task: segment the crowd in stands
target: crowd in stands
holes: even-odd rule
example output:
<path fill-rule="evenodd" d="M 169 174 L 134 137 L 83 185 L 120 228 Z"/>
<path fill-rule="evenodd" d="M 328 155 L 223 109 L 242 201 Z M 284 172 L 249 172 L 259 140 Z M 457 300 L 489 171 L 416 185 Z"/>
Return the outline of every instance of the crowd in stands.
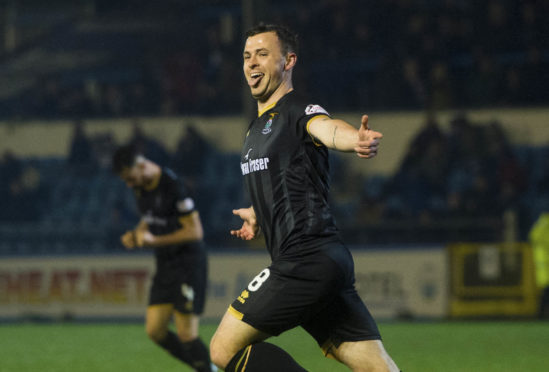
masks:
<path fill-rule="evenodd" d="M 471 122 L 465 115 L 453 118 L 449 133 L 444 133 L 440 128 L 435 118 L 431 118 L 413 140 L 400 168 L 387 184 L 386 194 L 380 199 L 388 201 L 387 213 L 433 219 L 448 216 L 466 217 L 501 216 L 505 210 L 518 207 L 519 198 L 527 186 L 526 164 L 521 165 L 503 130 L 497 121 L 481 126 Z"/>
<path fill-rule="evenodd" d="M 546 72 L 549 65 L 549 6 L 545 0 L 498 0 L 483 1 L 465 0 L 414 1 L 406 0 L 364 1 L 356 0 L 280 1 L 274 3 L 260 2 L 265 9 L 256 9 L 257 18 L 287 24 L 299 32 L 301 42 L 300 61 L 295 75 L 297 89 L 315 96 L 333 110 L 446 108 L 521 105 L 541 105 L 549 101 L 549 81 Z M 127 61 L 122 54 L 112 72 L 67 79 L 62 75 L 46 76 L 4 110 L 20 116 L 59 117 L 115 116 L 236 113 L 242 110 L 241 95 L 237 93 L 244 81 L 240 78 L 242 38 L 240 1 L 225 2 L 204 16 L 204 7 L 188 5 L 185 9 L 170 15 L 185 20 L 170 34 L 152 38 L 138 55 L 137 61 Z M 233 20 L 229 28 L 221 19 L 229 13 Z M 139 16 L 139 7 L 134 5 L 131 12 L 121 14 Z"/>
<path fill-rule="evenodd" d="M 256 19 L 284 23 L 299 32 L 301 48 L 294 78 L 296 89 L 315 98 L 331 112 L 411 109 L 432 112 L 443 109 L 542 106 L 549 102 L 549 2 L 537 0 L 445 0 L 431 1 L 385 0 L 381 1 L 339 0 L 302 1 L 280 0 L 276 2 L 261 1 L 263 9 L 256 9 Z M 137 117 L 172 115 L 241 115 L 243 108 L 241 89 L 242 1 L 213 1 L 183 2 L 174 10 L 152 14 L 172 30 L 150 35 L 134 34 L 140 42 L 132 42 L 129 30 L 118 44 L 108 39 L 109 31 L 94 33 L 93 51 L 108 43 L 114 51 L 106 64 L 89 71 L 67 68 L 64 72 L 40 76 L 28 90 L 15 97 L 0 97 L 0 120 L 77 118 L 67 159 L 20 159 L 8 151 L 0 157 L 0 224 L 41 223 L 45 228 L 83 224 L 108 232 L 96 246 L 114 246 L 118 232 L 135 222 L 136 212 L 129 192 L 110 171 L 110 157 L 117 144 L 110 132 L 88 136 L 85 130 L 86 118 Z M 433 114 L 412 142 L 397 172 L 389 177 L 353 175 L 345 167 L 345 160 L 333 152 L 334 208 L 339 224 L 361 243 L 422 240 L 418 228 L 430 229 L 429 236 L 447 242 L 465 235 L 448 236 L 449 228 L 439 229 L 444 222 L 469 221 L 498 221 L 507 210 L 519 213 L 522 238 L 542 207 L 549 208 L 549 199 L 544 192 L 549 185 L 549 151 L 513 147 L 498 122 L 476 123 L 463 114 L 454 117 L 446 131 Z M 145 134 L 136 118 L 131 142 L 157 163 L 167 165 L 184 176 L 195 192 L 209 238 L 227 244 L 227 223 L 232 217 L 230 210 L 245 198 L 237 166 L 239 155 L 219 153 L 190 124 L 173 153 Z M 141 19 L 151 5 L 138 5 L 127 0 L 99 7 L 94 17 L 100 26 L 105 18 L 115 25 L 118 17 Z M 69 50 L 71 44 L 86 49 L 84 41 L 67 42 L 60 38 L 45 44 Z M 413 230 L 411 236 L 381 229 L 386 224 L 392 228 Z M 499 236 L 466 234 L 470 238 L 493 240 Z M 501 233 L 499 226 L 488 224 L 488 228 Z M 0 66 L 11 58 L 3 55 Z M 22 236 L 15 234 L 14 241 L 21 241 Z"/>
<path fill-rule="evenodd" d="M 500 239 L 502 232 L 501 219 L 508 210 L 520 216 L 523 239 L 541 208 L 549 207 L 545 191 L 549 183 L 549 163 L 546 149 L 537 150 L 512 146 L 499 122 L 475 123 L 464 114 L 458 114 L 443 128 L 434 116 L 429 117 L 413 139 L 397 171 L 389 176 L 352 174 L 343 155 L 332 152 L 333 206 L 338 223 L 343 229 L 355 232 L 349 235 L 350 242 L 412 242 L 427 239 L 431 241 L 489 240 Z M 86 135 L 83 123 L 76 120 L 69 155 L 57 162 L 53 171 L 36 162 L 16 158 L 9 152 L 4 155 L 0 164 L 0 176 L 3 200 L 0 220 L 4 223 L 47 223 L 75 230 L 87 226 L 102 228 L 109 243 L 102 246 L 116 246 L 120 232 L 135 224 L 138 218 L 132 195 L 111 171 L 110 158 L 116 146 L 112 136 L 108 134 Z M 231 210 L 246 202 L 242 181 L 238 168 L 239 154 L 219 153 L 192 124 L 188 125 L 174 152 L 168 151 L 162 143 L 146 135 L 137 120 L 133 124 L 133 134 L 128 141 L 156 162 L 169 166 L 183 176 L 193 192 L 203 218 L 209 240 L 218 244 L 232 244 L 227 232 L 232 219 Z M 384 225 L 393 229 L 409 229 L 414 235 L 395 234 L 393 230 L 379 231 Z M 471 227 L 469 231 L 457 231 L 465 222 Z M 427 235 L 419 234 L 422 228 Z"/>

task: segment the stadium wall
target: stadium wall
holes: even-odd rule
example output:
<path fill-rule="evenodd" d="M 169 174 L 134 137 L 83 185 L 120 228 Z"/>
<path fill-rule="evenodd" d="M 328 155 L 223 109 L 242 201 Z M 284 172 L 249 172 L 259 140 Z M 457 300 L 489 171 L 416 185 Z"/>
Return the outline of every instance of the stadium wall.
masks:
<path fill-rule="evenodd" d="M 193 125 L 213 144 L 221 151 L 239 152 L 248 121 L 244 117 L 232 116 L 230 117 L 181 117 L 102 119 L 85 120 L 85 131 L 89 136 L 110 133 L 117 143 L 123 143 L 130 138 L 134 123 L 138 123 L 145 133 L 161 141 L 172 152 L 187 126 Z M 0 154 L 10 149 L 16 156 L 27 157 L 65 157 L 70 147 L 73 125 L 71 121 L 20 121 L 16 122 L 0 122 Z M 368 163 L 368 167 L 364 167 L 363 163 L 351 156 L 350 165 L 355 171 L 377 174 L 390 174 L 397 169 L 410 141 L 426 121 L 425 112 L 375 112 L 370 114 L 370 123 L 371 127 L 384 133 L 383 146 L 391 151 L 382 151 L 374 161 Z M 549 128 L 547 124 L 549 109 L 532 108 L 528 109 L 469 110 L 466 115 L 476 123 L 482 124 L 497 120 L 507 131 L 510 139 L 516 145 L 544 146 L 549 144 Z M 443 128 L 448 128 L 449 122 L 457 114 L 454 110 L 437 113 L 437 118 Z M 340 117 L 358 125 L 362 113 L 337 113 L 333 116 Z"/>
<path fill-rule="evenodd" d="M 101 320 L 142 318 L 144 314 L 150 280 L 154 270 L 153 258 L 149 255 L 128 253 L 127 255 L 14 257 L 0 259 L 0 320 L 19 320 L 39 318 L 54 319 L 97 319 Z M 420 318 L 442 318 L 448 315 L 448 266 L 446 262 L 446 251 L 442 247 L 418 248 L 416 249 L 353 250 L 356 268 L 356 286 L 360 294 L 366 301 L 374 316 L 381 318 L 413 317 Z M 259 253 L 215 253 L 210 255 L 208 295 L 204 318 L 219 319 L 229 305 L 258 273 L 269 263 L 268 254 Z"/>

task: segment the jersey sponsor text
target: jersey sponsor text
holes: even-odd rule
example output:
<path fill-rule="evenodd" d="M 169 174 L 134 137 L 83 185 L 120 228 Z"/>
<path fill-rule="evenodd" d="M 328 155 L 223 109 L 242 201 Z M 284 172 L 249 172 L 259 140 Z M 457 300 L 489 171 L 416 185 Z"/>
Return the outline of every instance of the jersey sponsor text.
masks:
<path fill-rule="evenodd" d="M 243 176 L 244 175 L 258 171 L 264 170 L 268 169 L 269 158 L 267 157 L 262 157 L 264 158 L 254 159 L 249 159 L 247 162 L 241 163 L 241 168 Z"/>

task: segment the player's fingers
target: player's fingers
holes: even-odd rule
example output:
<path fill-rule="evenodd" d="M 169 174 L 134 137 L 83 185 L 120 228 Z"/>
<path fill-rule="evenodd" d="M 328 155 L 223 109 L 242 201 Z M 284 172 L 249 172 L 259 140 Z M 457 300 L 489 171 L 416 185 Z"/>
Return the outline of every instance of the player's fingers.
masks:
<path fill-rule="evenodd" d="M 355 147 L 355 151 L 358 152 L 363 152 L 368 153 L 373 151 L 377 151 L 378 147 L 379 147 L 379 143 L 376 139 L 372 141 L 359 141 Z"/>
<path fill-rule="evenodd" d="M 359 147 L 367 148 L 369 147 L 378 146 L 380 143 L 379 139 L 366 139 L 364 140 L 359 140 L 356 145 Z"/>
<path fill-rule="evenodd" d="M 239 209 L 235 209 L 233 210 L 233 214 L 240 217 L 240 218 L 245 220 L 246 218 L 247 209 L 245 208 L 241 208 Z"/>
<path fill-rule="evenodd" d="M 121 236 L 120 239 L 122 243 L 124 243 L 128 241 L 131 236 L 130 237 L 131 233 L 129 232 L 127 232 Z"/>
<path fill-rule="evenodd" d="M 143 247 L 144 243 L 144 235 L 145 235 L 143 231 L 136 231 L 135 230 L 134 235 L 135 246 L 139 247 Z"/>
<path fill-rule="evenodd" d="M 372 130 L 368 130 L 366 131 L 362 131 L 360 134 L 359 139 L 362 141 L 374 140 L 378 140 L 383 138 L 383 134 L 380 132 Z"/>
<path fill-rule="evenodd" d="M 367 154 L 358 152 L 356 152 L 356 155 L 361 158 L 371 159 L 372 158 L 376 156 L 377 156 L 377 152 L 372 152 Z"/>
<path fill-rule="evenodd" d="M 361 127 L 365 130 L 369 130 L 368 121 L 368 115 L 363 115 L 361 121 Z"/>
<path fill-rule="evenodd" d="M 379 139 L 383 138 L 383 134 L 380 132 L 372 130 L 370 130 L 370 135 L 372 139 Z"/>
<path fill-rule="evenodd" d="M 376 153 L 377 155 L 378 149 L 377 145 L 372 145 L 374 146 L 358 146 L 354 149 L 357 154 L 358 155 L 362 157 L 370 157 L 375 156 Z"/>

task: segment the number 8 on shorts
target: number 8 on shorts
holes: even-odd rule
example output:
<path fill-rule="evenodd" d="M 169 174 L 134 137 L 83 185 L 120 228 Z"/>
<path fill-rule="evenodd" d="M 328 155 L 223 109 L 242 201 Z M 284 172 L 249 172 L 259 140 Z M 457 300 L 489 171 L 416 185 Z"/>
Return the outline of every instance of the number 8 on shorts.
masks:
<path fill-rule="evenodd" d="M 250 292 L 254 292 L 258 290 L 265 281 L 269 278 L 270 274 L 270 269 L 266 268 L 260 272 L 248 285 L 248 289 Z"/>

